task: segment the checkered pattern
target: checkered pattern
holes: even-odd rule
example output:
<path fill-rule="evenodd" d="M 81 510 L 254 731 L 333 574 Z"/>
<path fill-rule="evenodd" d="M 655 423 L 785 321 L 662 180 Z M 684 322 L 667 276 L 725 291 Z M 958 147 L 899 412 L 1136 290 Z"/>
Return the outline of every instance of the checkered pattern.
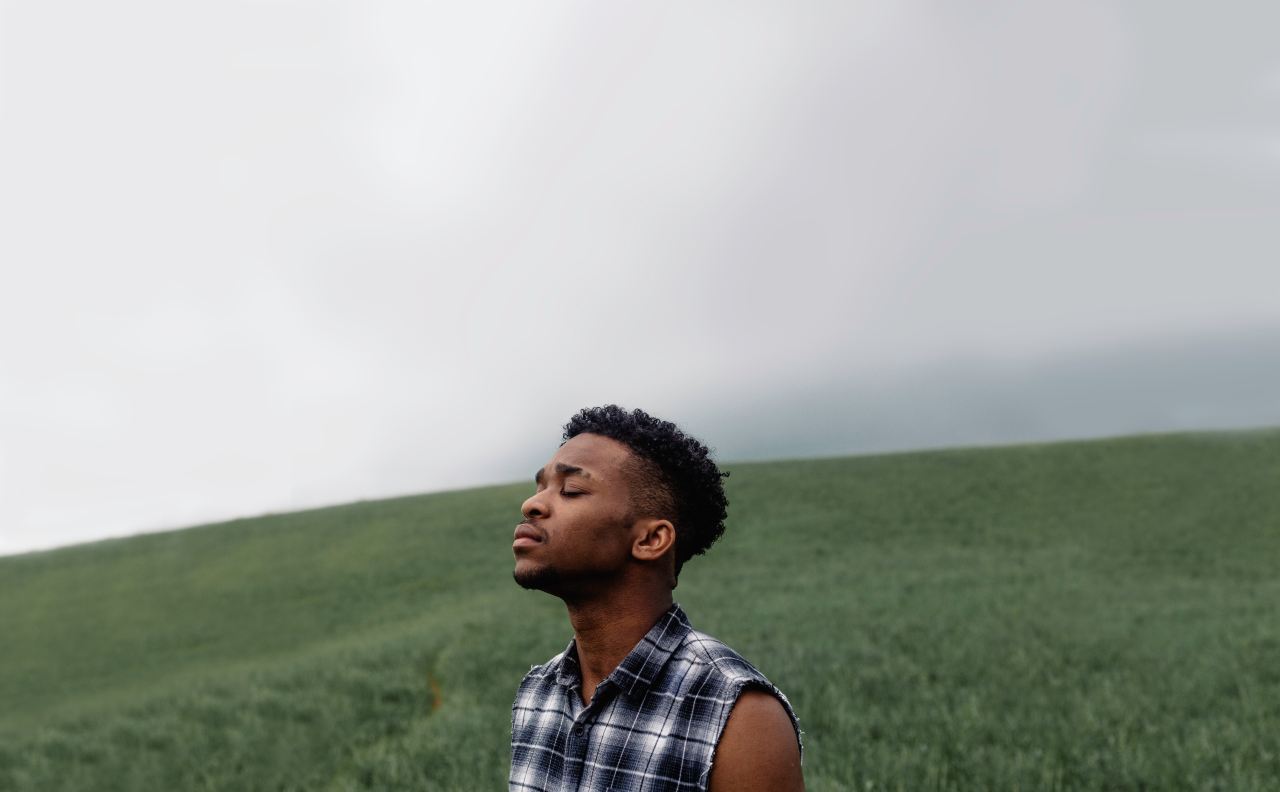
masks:
<path fill-rule="evenodd" d="M 744 687 L 760 687 L 780 699 L 800 735 L 797 719 L 786 697 L 740 655 L 714 638 L 693 630 L 682 609 L 675 603 L 596 690 L 589 706 L 582 704 L 581 679 L 575 643 L 543 665 L 533 667 L 520 684 L 512 712 L 512 761 L 508 788 L 514 792 L 558 792 L 570 790 L 642 792 L 706 790 L 716 745 L 735 701 Z"/>

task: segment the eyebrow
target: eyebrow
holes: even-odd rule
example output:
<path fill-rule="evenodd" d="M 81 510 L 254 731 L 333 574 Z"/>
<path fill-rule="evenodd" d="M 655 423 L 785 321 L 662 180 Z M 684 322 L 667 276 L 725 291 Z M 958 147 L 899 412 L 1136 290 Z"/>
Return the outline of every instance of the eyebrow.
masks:
<path fill-rule="evenodd" d="M 591 478 L 591 475 L 581 467 L 570 465 L 563 463 L 557 463 L 555 467 L 557 473 L 564 475 L 579 475 L 585 478 Z M 535 474 L 534 478 L 535 484 L 542 484 L 544 479 L 544 469 L 539 468 Z"/>

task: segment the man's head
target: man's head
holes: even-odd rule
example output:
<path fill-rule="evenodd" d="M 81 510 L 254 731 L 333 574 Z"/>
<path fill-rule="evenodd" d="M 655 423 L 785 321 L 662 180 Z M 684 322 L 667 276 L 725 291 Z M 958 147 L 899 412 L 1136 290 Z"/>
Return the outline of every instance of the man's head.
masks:
<path fill-rule="evenodd" d="M 527 521 L 517 530 L 515 578 L 521 585 L 565 594 L 568 587 L 605 583 L 638 568 L 665 575 L 673 586 L 684 561 L 705 551 L 723 533 L 727 504 L 722 483 L 723 474 L 710 458 L 708 448 L 670 423 L 655 418 L 640 410 L 625 411 L 615 405 L 580 410 L 564 428 L 564 443 L 536 478 L 537 491 L 521 507 Z"/>

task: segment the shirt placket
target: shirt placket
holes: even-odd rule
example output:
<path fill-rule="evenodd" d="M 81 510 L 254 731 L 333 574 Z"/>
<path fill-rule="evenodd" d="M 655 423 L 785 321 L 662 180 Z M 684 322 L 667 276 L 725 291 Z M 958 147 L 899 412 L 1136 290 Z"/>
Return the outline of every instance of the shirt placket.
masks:
<path fill-rule="evenodd" d="M 571 704 L 576 705 L 576 712 L 566 737 L 565 750 L 566 755 L 564 782 L 561 788 L 565 792 L 573 792 L 579 789 L 586 768 L 585 761 L 588 750 L 593 722 L 604 704 L 608 691 L 606 682 L 598 686 L 589 705 L 581 705 L 581 688 L 575 687 L 569 691 Z"/>

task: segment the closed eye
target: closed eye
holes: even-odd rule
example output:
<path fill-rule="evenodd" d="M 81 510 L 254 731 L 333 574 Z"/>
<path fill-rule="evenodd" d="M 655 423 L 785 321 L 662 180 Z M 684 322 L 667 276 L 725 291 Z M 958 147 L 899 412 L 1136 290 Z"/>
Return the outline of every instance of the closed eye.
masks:
<path fill-rule="evenodd" d="M 569 498 L 578 497 L 587 494 L 583 492 L 567 491 L 561 491 L 560 494 L 564 497 Z"/>

